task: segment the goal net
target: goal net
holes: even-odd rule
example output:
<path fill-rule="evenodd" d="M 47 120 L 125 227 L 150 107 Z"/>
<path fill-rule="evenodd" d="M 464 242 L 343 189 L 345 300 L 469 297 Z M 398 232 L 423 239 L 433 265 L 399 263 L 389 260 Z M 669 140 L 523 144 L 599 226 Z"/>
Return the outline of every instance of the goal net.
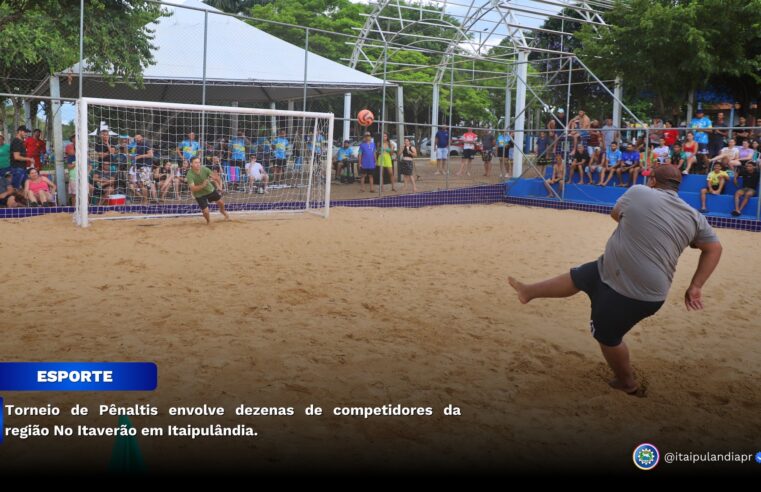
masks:
<path fill-rule="evenodd" d="M 221 194 L 227 210 L 232 213 L 309 212 L 327 216 L 329 210 L 330 174 L 333 146 L 333 114 L 264 109 L 81 98 L 77 104 L 77 131 L 74 162 L 68 162 L 69 194 L 74 194 L 76 206 L 75 223 L 86 228 L 90 220 L 181 216 L 200 214 L 200 208 L 186 181 L 187 174 L 196 159 L 211 170 L 211 183 Z M 209 206 L 213 214 L 218 207 L 213 203 Z"/>

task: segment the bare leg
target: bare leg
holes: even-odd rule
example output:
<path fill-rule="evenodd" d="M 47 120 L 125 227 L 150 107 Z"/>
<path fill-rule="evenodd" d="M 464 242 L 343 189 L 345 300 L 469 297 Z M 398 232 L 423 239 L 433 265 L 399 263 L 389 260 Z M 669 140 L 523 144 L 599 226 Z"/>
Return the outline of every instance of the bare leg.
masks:
<path fill-rule="evenodd" d="M 508 282 L 517 291 L 520 302 L 525 304 L 536 298 L 561 298 L 573 296 L 580 291 L 573 283 L 570 273 L 568 272 L 553 278 L 532 284 L 524 284 L 511 277 L 508 278 Z"/>
<path fill-rule="evenodd" d="M 706 197 L 708 189 L 707 188 L 703 188 L 702 190 L 701 188 L 701 210 L 705 210 L 707 208 L 706 205 Z"/>
<path fill-rule="evenodd" d="M 210 215 L 209 208 L 207 207 L 202 210 L 203 217 L 204 217 L 208 226 L 210 223 Z"/>
<path fill-rule="evenodd" d="M 225 218 L 225 220 L 230 220 L 230 218 L 228 214 L 225 209 L 225 205 L 223 200 L 218 200 L 217 203 L 220 212 Z M 207 212 L 208 214 L 208 210 L 207 208 Z"/>
<path fill-rule="evenodd" d="M 369 189 L 370 193 L 374 193 L 374 178 L 372 174 L 370 174 L 368 175 L 369 181 Z"/>
<path fill-rule="evenodd" d="M 623 391 L 629 394 L 635 393 L 638 389 L 638 385 L 635 380 L 633 370 L 630 362 L 629 349 L 623 341 L 618 346 L 612 347 L 600 344 L 603 355 L 614 374 L 615 378 L 608 383 L 612 388 Z"/>

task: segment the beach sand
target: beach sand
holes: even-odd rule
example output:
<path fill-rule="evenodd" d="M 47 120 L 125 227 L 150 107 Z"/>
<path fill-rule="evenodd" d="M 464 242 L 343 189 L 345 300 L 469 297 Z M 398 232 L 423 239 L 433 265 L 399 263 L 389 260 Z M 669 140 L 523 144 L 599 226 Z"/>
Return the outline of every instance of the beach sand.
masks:
<path fill-rule="evenodd" d="M 645 320 L 627 336 L 637 376 L 648 392 L 645 398 L 630 397 L 607 387 L 609 372 L 588 329 L 589 301 L 583 294 L 564 300 L 539 300 L 522 306 L 506 282 L 508 274 L 526 281 L 542 279 L 598 257 L 616 224 L 606 215 L 499 205 L 414 209 L 333 209 L 328 220 L 313 216 L 241 218 L 205 226 L 200 216 L 173 220 L 95 221 L 89 229 L 77 229 L 66 214 L 0 222 L 5 270 L 0 308 L 3 361 L 156 361 L 160 372 L 156 393 L 3 393 L 7 405 L 88 405 L 92 416 L 43 418 L 6 417 L 6 427 L 29 423 L 115 425 L 117 417 L 97 415 L 98 404 L 152 403 L 161 409 L 159 417 L 132 417 L 135 426 L 247 423 L 259 432 L 258 438 L 138 439 L 149 470 L 205 471 L 216 468 L 291 469 L 341 467 L 419 470 L 430 466 L 458 470 L 558 467 L 632 470 L 631 452 L 639 442 L 652 442 L 663 450 L 755 452 L 761 432 L 761 385 L 758 288 L 761 266 L 755 255 L 759 234 L 718 229 L 725 250 L 719 268 L 704 289 L 704 312 L 686 312 L 681 298 L 697 263 L 698 251 L 688 250 L 682 256 L 669 299 L 655 317 Z M 0 447 L 1 469 L 19 469 L 47 464 L 104 471 L 111 455 L 114 438 L 6 440 Z M 433 407 L 431 417 L 331 417 L 334 406 L 391 404 Z M 232 412 L 238 404 L 295 406 L 294 417 L 238 417 Z M 168 406 L 206 403 L 225 406 L 225 417 L 168 417 Z M 324 408 L 324 416 L 303 416 L 303 408 L 313 403 Z M 450 403 L 462 408 L 462 416 L 443 416 L 442 409 Z"/>

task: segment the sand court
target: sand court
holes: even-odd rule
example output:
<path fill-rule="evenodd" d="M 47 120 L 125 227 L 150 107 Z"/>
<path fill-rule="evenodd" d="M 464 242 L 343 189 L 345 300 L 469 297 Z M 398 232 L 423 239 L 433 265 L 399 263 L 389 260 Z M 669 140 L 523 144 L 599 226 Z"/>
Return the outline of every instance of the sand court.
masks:
<path fill-rule="evenodd" d="M 148 466 L 175 461 L 225 467 L 227 451 L 265 467 L 285 467 L 333 452 L 342 455 L 345 463 L 402 467 L 423 463 L 476 467 L 508 462 L 535 467 L 548 460 L 583 466 L 589 455 L 602 456 L 595 463 L 630 469 L 632 448 L 641 442 L 657 441 L 670 449 L 688 451 L 754 450 L 761 427 L 759 304 L 757 298 L 761 264 L 755 257 L 759 235 L 717 228 L 724 250 L 722 261 L 704 289 L 704 312 L 687 312 L 681 299 L 698 260 L 698 251 L 688 249 L 681 258 L 670 296 L 657 315 L 642 322 L 627 337 L 638 379 L 646 389 L 646 398 L 632 398 L 607 387 L 611 375 L 588 328 L 589 302 L 583 293 L 566 300 L 537 300 L 522 306 L 507 283 L 508 274 L 526 282 L 542 279 L 598 257 L 616 224 L 606 215 L 499 205 L 413 209 L 334 208 L 330 218 L 267 216 L 205 226 L 201 217 L 153 221 L 95 221 L 90 229 L 77 229 L 66 214 L 0 222 L 3 250 L 14 271 L 2 283 L 3 360 L 10 361 L 156 361 L 160 372 L 156 393 L 75 394 L 5 393 L 6 403 L 35 405 L 102 404 L 151 404 L 162 408 L 159 417 L 133 417 L 136 424 L 239 423 L 247 417 L 262 429 L 257 441 L 181 441 L 157 438 L 140 442 Z M 1 451 L 7 467 L 30 459 L 67 461 L 74 451 L 107 462 L 113 440 L 7 441 Z M 312 402 L 326 407 L 397 404 L 434 407 L 434 416 L 372 418 L 304 417 L 300 411 Z M 189 417 L 179 422 L 167 416 L 168 406 L 225 405 L 225 417 Z M 295 406 L 296 416 L 239 417 L 233 411 L 240 406 Z M 449 403 L 462 407 L 461 417 L 444 417 L 439 410 Z M 78 424 L 114 424 L 115 417 L 95 416 Z"/>

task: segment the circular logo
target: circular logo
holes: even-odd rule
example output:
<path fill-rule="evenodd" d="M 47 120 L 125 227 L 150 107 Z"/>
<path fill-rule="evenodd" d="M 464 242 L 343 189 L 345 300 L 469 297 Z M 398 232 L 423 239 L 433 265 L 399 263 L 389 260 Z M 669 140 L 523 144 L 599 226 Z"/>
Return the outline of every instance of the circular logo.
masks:
<path fill-rule="evenodd" d="M 760 464 L 761 464 L 761 451 L 759 452 L 757 452 L 755 456 L 755 461 Z"/>
<path fill-rule="evenodd" d="M 660 454 L 658 450 L 654 445 L 647 443 L 639 444 L 634 450 L 633 455 L 633 461 L 635 465 L 638 468 L 642 470 L 650 470 L 656 467 L 660 459 Z"/>

